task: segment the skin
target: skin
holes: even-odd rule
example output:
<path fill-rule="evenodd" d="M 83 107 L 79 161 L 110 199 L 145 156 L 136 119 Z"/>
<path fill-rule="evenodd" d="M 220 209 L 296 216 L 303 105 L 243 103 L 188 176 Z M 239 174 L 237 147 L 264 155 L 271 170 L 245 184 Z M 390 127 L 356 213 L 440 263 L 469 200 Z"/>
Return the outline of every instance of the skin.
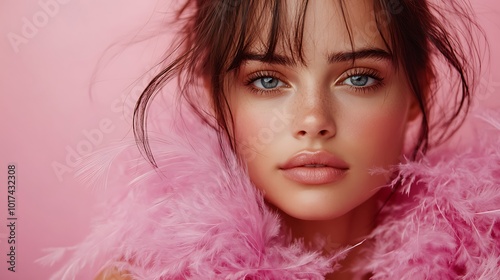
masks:
<path fill-rule="evenodd" d="M 400 162 L 407 124 L 419 113 L 404 74 L 397 70 L 380 35 L 366 27 L 375 22 L 371 1 L 346 1 L 348 20 L 354 40 L 352 45 L 337 1 L 310 1 L 306 15 L 303 45 L 306 63 L 286 64 L 252 58 L 246 61 L 229 81 L 228 98 L 234 122 L 233 136 L 238 146 L 238 153 L 246 163 L 251 181 L 264 193 L 265 199 L 280 212 L 296 237 L 312 239 L 319 234 L 326 235 L 336 244 L 352 244 L 370 232 L 376 210 L 376 193 L 389 179 L 391 174 L 385 173 L 371 174 L 372 169 L 387 169 Z M 340 180 L 329 184 L 313 185 L 298 183 L 285 177 L 279 166 L 301 151 L 327 151 L 348 164 L 349 169 Z M 371 57 L 358 58 L 353 62 L 328 59 L 354 51 L 366 50 L 379 55 Z M 257 42 L 250 52 L 258 55 L 262 46 Z M 289 57 L 286 50 L 278 48 L 277 52 L 280 56 Z"/>
<path fill-rule="evenodd" d="M 96 280 L 132 280 L 132 278 L 127 275 L 126 274 L 126 273 L 121 272 L 114 268 L 110 268 L 102 271 L 99 274 L 95 279 Z"/>

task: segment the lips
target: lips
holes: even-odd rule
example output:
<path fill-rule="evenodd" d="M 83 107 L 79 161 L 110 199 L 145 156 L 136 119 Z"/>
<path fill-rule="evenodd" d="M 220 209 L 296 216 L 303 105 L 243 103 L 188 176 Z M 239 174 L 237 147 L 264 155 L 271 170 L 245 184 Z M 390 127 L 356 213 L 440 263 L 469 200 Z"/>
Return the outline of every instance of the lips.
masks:
<path fill-rule="evenodd" d="M 298 183 L 308 185 L 320 185 L 333 183 L 343 178 L 349 169 L 349 167 L 347 163 L 336 157 L 332 154 L 325 151 L 304 151 L 295 155 L 282 165 L 279 168 L 283 175 L 287 178 Z"/>

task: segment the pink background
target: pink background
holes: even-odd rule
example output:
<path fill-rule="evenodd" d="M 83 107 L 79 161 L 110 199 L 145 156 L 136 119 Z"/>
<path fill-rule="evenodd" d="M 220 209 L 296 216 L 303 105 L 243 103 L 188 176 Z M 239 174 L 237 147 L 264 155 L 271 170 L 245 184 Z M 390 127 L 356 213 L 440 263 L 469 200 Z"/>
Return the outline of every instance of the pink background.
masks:
<path fill-rule="evenodd" d="M 0 2 L 0 90 L 0 136 L 0 279 L 46 279 L 59 266 L 45 267 L 33 262 L 44 255 L 43 248 L 71 246 L 82 240 L 90 231 L 90 220 L 95 213 L 94 202 L 100 195 L 99 191 L 86 188 L 74 177 L 76 169 L 71 166 L 76 154 L 99 149 L 130 134 L 131 97 L 136 96 L 148 76 L 141 77 L 169 45 L 167 36 L 156 36 L 135 45 L 132 41 L 159 33 L 154 27 L 172 10 L 167 2 L 160 5 L 159 1 L 105 0 L 29 0 L 23 1 L 5 0 Z M 490 59 L 491 69 L 486 69 L 480 83 L 481 91 L 479 98 L 484 104 L 500 103 L 500 56 L 496 50 L 500 50 L 500 5 L 497 0 L 476 0 L 473 5 L 488 36 L 491 52 Z M 16 223 L 16 240 L 17 256 L 15 273 L 7 271 L 7 166 L 10 162 L 17 164 Z M 12 36 L 25 39 L 12 43 Z M 55 171 L 54 164 L 64 169 Z M 90 274 L 81 278 L 90 280 Z M 52 3 L 48 7 L 41 3 Z"/>

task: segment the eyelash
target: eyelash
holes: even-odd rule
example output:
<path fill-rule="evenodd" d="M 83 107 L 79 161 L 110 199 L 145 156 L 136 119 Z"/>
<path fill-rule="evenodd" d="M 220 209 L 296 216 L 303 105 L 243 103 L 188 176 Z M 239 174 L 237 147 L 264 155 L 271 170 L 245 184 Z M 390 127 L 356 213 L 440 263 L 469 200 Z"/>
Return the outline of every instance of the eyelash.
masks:
<path fill-rule="evenodd" d="M 343 78 L 339 84 L 344 85 L 349 87 L 353 90 L 357 92 L 365 92 L 369 91 L 374 90 L 384 85 L 384 78 L 380 77 L 379 73 L 376 70 L 363 68 L 361 68 L 348 70 L 345 74 L 345 78 Z M 260 71 L 252 74 L 246 79 L 245 84 L 251 91 L 257 94 L 262 95 L 271 94 L 280 91 L 280 87 L 273 89 L 269 89 L 265 90 L 257 88 L 251 84 L 258 80 L 265 78 L 271 78 L 276 79 L 286 84 L 275 72 L 265 71 Z M 375 84 L 368 86 L 354 86 L 343 84 L 348 79 L 355 76 L 366 76 L 375 80 Z"/>
<path fill-rule="evenodd" d="M 261 72 L 256 72 L 251 74 L 247 79 L 244 84 L 253 92 L 260 95 L 272 94 L 280 90 L 280 88 L 270 89 L 265 90 L 257 88 L 251 84 L 260 79 L 267 78 L 271 78 L 276 79 L 280 81 L 285 84 L 286 84 L 275 72 L 263 71 L 259 71 Z"/>
<path fill-rule="evenodd" d="M 384 78 L 380 76 L 380 75 L 377 70 L 364 68 L 359 68 L 357 69 L 351 69 L 346 72 L 344 76 L 346 77 L 341 80 L 341 81 L 340 85 L 344 85 L 349 87 L 355 91 L 365 93 L 363 92 L 371 91 L 375 90 L 384 85 Z M 375 84 L 368 86 L 360 86 L 356 87 L 356 86 L 345 85 L 344 82 L 348 79 L 353 77 L 355 76 L 366 76 L 375 80 Z"/>

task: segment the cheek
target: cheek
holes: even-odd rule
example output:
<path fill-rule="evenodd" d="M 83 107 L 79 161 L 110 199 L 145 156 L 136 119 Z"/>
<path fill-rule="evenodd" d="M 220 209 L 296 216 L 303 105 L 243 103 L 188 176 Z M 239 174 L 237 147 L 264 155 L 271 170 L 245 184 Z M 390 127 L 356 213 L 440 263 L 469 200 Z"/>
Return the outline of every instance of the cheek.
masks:
<path fill-rule="evenodd" d="M 356 147 L 351 151 L 358 151 L 358 156 L 363 158 L 372 165 L 385 166 L 397 163 L 400 159 L 404 143 L 405 130 L 407 121 L 408 107 L 404 99 L 400 100 L 395 100 L 393 104 L 386 103 L 385 106 L 374 106 L 369 108 L 365 108 L 358 114 L 351 112 L 350 117 L 349 127 L 346 128 L 348 136 Z"/>
<path fill-rule="evenodd" d="M 238 154 L 247 164 L 254 160 L 258 154 L 263 152 L 276 136 L 276 125 L 271 121 L 273 116 L 265 111 L 259 110 L 254 110 L 240 106 L 236 112 L 233 112 L 234 122 L 235 127 L 234 135 L 237 146 Z"/>
<path fill-rule="evenodd" d="M 274 174 L 275 166 L 280 159 L 280 155 L 289 155 L 297 148 L 290 146 L 293 141 L 289 137 L 288 131 L 291 120 L 291 115 L 287 114 L 285 106 L 274 104 L 271 106 L 263 106 L 249 102 L 241 102 L 234 106 L 233 115 L 235 128 L 234 135 L 237 146 L 237 153 L 240 158 L 246 165 L 250 177 L 255 186 L 266 193 L 281 183 L 275 181 L 276 174 Z"/>

